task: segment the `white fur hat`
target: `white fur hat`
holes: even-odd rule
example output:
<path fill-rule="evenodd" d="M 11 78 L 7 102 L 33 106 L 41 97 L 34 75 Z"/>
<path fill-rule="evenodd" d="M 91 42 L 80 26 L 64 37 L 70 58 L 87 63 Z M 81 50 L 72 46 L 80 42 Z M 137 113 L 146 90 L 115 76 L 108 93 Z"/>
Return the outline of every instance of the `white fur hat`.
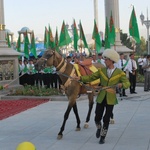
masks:
<path fill-rule="evenodd" d="M 111 49 L 107 49 L 103 52 L 102 56 L 108 58 L 113 61 L 117 63 L 119 60 L 120 56 L 119 55 L 115 50 Z"/>

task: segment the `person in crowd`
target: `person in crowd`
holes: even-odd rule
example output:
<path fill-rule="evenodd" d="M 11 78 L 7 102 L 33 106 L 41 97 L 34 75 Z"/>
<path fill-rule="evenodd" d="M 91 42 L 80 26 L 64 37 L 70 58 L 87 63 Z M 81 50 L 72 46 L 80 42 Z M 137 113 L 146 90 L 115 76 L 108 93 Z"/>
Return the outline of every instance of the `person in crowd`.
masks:
<path fill-rule="evenodd" d="M 130 93 L 133 94 L 137 94 L 136 90 L 135 92 L 136 84 L 136 80 L 137 68 L 137 64 L 135 60 L 134 59 L 134 53 L 132 53 L 128 56 L 130 56 L 130 60 L 129 58 L 128 63 L 126 67 L 124 68 L 127 69 L 129 71 L 129 75 L 130 87 Z"/>
<path fill-rule="evenodd" d="M 28 85 L 34 86 L 35 85 L 34 74 L 34 66 L 33 61 L 34 60 L 30 59 L 28 65 L 27 64 L 29 78 L 28 79 Z"/>
<path fill-rule="evenodd" d="M 96 59 L 96 55 L 94 55 L 96 54 L 92 55 L 92 64 L 97 62 Z"/>
<path fill-rule="evenodd" d="M 143 55 L 142 55 L 138 58 L 137 63 L 138 61 L 139 74 L 143 75 L 143 68 L 142 68 L 144 60 L 143 59 Z"/>
<path fill-rule="evenodd" d="M 41 88 L 43 84 L 43 77 L 44 71 L 43 70 L 37 71 L 34 67 L 34 76 L 35 84 L 36 86 Z M 37 58 L 34 62 L 34 65 L 37 61 Z"/>
<path fill-rule="evenodd" d="M 56 72 L 56 67 L 52 66 L 51 65 L 52 73 L 52 84 L 53 86 L 51 87 L 57 89 L 58 88 L 59 80 L 59 76 Z"/>
<path fill-rule="evenodd" d="M 24 81 L 23 80 L 22 74 L 23 76 L 24 63 L 23 65 L 22 59 L 19 59 L 19 82 L 22 86 Z"/>
<path fill-rule="evenodd" d="M 96 137 L 101 139 L 100 140 L 99 143 L 101 144 L 105 143 L 105 139 L 109 126 L 110 118 L 112 114 L 114 106 L 117 102 L 116 91 L 116 86 L 120 88 L 124 88 L 126 89 L 130 87 L 130 83 L 125 73 L 121 70 L 113 66 L 115 62 L 118 62 L 119 58 L 119 54 L 114 50 L 110 49 L 106 49 L 103 54 L 103 58 L 105 61 L 106 67 L 98 69 L 98 71 L 89 75 L 86 76 L 74 77 L 75 80 L 83 81 L 81 82 L 85 83 L 90 82 L 100 78 L 101 84 L 102 87 L 106 87 L 110 86 L 110 88 L 100 91 L 97 97 L 96 102 L 95 118 L 95 122 L 97 129 L 96 133 Z M 102 119 L 103 121 L 103 126 L 101 123 Z"/>
<path fill-rule="evenodd" d="M 116 63 L 116 67 L 120 69 L 125 72 L 126 75 L 126 72 L 125 68 L 127 64 L 127 62 L 124 58 L 124 53 L 120 53 L 120 58 L 118 62 Z M 126 92 L 125 94 L 125 89 L 121 89 L 123 90 L 117 89 L 120 90 L 119 94 L 120 94 L 120 97 L 124 96 L 127 97 Z"/>
<path fill-rule="evenodd" d="M 143 69 L 145 70 L 144 75 L 144 91 L 147 92 L 150 90 L 150 55 L 147 55 L 147 60 L 145 61 L 144 62 L 142 66 Z"/>
<path fill-rule="evenodd" d="M 44 85 L 46 88 L 50 88 L 53 87 L 53 83 L 52 79 L 53 81 L 52 76 L 52 70 L 50 66 L 46 66 L 48 67 L 45 67 L 43 71 L 44 71 L 43 77 L 43 81 Z"/>
<path fill-rule="evenodd" d="M 102 53 L 99 53 L 98 55 L 97 62 L 100 63 L 105 66 L 105 62 L 103 58 L 102 57 Z"/>
<path fill-rule="evenodd" d="M 28 70 L 28 62 L 25 58 L 24 63 L 24 67 L 22 73 L 23 73 L 22 80 L 22 82 L 23 80 L 22 85 L 24 85 L 24 86 L 28 84 L 29 79 Z"/>
<path fill-rule="evenodd" d="M 67 61 L 68 62 L 72 64 L 74 64 L 73 60 L 71 56 L 68 56 L 66 57 Z"/>

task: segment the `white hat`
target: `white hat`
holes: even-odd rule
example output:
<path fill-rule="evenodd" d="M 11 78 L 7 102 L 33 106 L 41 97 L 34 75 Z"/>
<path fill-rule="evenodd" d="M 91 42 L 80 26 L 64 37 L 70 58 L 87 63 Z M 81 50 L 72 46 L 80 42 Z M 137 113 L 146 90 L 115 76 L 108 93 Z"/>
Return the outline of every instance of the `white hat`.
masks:
<path fill-rule="evenodd" d="M 117 63 L 118 62 L 120 57 L 118 53 L 116 51 L 112 49 L 107 49 L 103 52 L 102 57 L 110 58 L 109 59 Z"/>

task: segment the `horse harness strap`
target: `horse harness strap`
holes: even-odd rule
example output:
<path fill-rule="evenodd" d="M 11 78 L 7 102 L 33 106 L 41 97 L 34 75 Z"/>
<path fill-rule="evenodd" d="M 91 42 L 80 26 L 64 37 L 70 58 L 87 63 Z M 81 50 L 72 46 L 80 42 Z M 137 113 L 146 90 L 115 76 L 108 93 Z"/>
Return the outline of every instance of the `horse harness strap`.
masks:
<path fill-rule="evenodd" d="M 68 78 L 64 85 L 64 87 L 67 87 L 69 85 L 71 80 L 73 79 L 69 78 Z M 73 68 L 71 73 L 70 76 L 71 77 L 73 77 L 75 72 L 75 68 Z"/>
<path fill-rule="evenodd" d="M 63 57 L 61 61 L 56 68 L 58 71 L 58 69 L 63 63 L 64 62 L 64 58 Z"/>
<path fill-rule="evenodd" d="M 64 62 L 64 64 L 59 70 L 59 72 L 63 73 L 66 69 L 67 63 L 68 62 Z"/>

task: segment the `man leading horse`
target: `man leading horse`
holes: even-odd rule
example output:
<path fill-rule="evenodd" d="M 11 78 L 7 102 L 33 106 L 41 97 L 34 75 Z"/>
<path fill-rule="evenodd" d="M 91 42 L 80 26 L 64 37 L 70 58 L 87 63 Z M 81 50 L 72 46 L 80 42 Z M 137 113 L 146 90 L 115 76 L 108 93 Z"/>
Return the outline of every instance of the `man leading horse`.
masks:
<path fill-rule="evenodd" d="M 103 58 L 105 61 L 106 67 L 98 69 L 98 71 L 90 75 L 77 77 L 74 77 L 74 79 L 80 81 L 84 83 L 90 82 L 92 81 L 100 78 L 100 83 L 103 88 L 108 87 L 113 87 L 105 90 L 101 90 L 98 95 L 96 101 L 97 102 L 95 112 L 95 122 L 97 129 L 96 133 L 96 137 L 101 139 L 100 140 L 99 143 L 101 144 L 105 143 L 105 138 L 109 127 L 109 123 L 111 115 L 113 111 L 114 105 L 117 104 L 116 89 L 116 87 L 126 89 L 130 87 L 130 83 L 125 73 L 121 70 L 117 68 L 115 68 L 114 63 L 119 61 L 119 54 L 114 50 L 110 49 L 106 49 L 103 54 Z M 102 123 L 103 120 L 103 125 Z"/>

